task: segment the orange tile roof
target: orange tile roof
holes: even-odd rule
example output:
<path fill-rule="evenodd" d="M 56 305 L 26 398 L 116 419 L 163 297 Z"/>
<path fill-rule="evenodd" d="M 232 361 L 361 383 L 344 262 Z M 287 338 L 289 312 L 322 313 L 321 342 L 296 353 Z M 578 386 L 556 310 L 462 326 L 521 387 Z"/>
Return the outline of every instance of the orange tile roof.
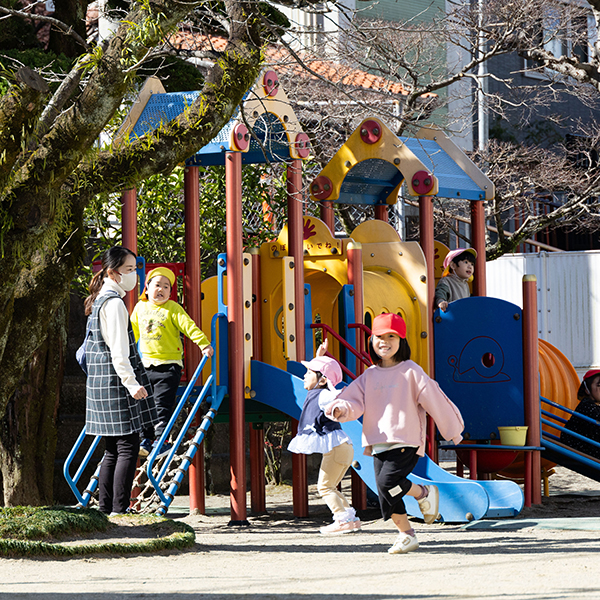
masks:
<path fill-rule="evenodd" d="M 226 48 L 228 41 L 226 38 L 219 36 L 210 36 L 203 34 L 194 33 L 187 31 L 180 31 L 169 37 L 169 42 L 176 48 L 184 50 L 205 51 L 215 50 L 222 51 Z"/>
<path fill-rule="evenodd" d="M 318 75 L 334 83 L 377 91 L 381 91 L 396 95 L 407 95 L 408 91 L 402 84 L 343 64 L 328 60 L 317 60 L 304 53 L 298 53 L 308 68 Z M 215 36 L 208 36 L 187 31 L 181 31 L 170 37 L 170 42 L 174 47 L 185 50 L 208 51 L 213 50 L 222 51 L 226 48 L 227 42 L 226 38 Z M 295 74 L 313 79 L 319 79 L 315 75 L 306 70 L 283 46 L 269 45 L 265 51 L 267 65 L 277 68 L 280 72 L 291 71 Z M 435 94 L 423 94 L 424 97 L 435 97 Z"/>

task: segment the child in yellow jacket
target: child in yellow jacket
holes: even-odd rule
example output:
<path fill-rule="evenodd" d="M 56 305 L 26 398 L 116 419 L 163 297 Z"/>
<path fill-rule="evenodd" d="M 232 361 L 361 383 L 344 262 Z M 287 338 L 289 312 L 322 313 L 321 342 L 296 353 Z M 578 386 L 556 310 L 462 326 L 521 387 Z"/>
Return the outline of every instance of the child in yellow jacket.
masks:
<path fill-rule="evenodd" d="M 204 354 L 211 358 L 213 349 L 206 335 L 199 329 L 191 318 L 179 304 L 170 299 L 171 291 L 175 283 L 175 273 L 166 267 L 157 267 L 147 274 L 145 288 L 131 315 L 131 323 L 136 340 L 139 344 L 143 362 L 154 391 L 154 395 L 159 421 L 154 427 L 143 431 L 143 438 L 140 444 L 140 456 L 147 456 L 162 434 L 173 412 L 183 365 L 183 334 L 199 346 Z M 159 451 L 158 456 L 170 450 L 170 445 L 165 444 Z"/>

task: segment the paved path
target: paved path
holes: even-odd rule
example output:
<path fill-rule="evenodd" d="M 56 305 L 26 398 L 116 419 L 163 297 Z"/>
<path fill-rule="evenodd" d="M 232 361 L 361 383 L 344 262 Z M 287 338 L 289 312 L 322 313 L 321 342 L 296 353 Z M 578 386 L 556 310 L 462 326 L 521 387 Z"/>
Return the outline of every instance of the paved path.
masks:
<path fill-rule="evenodd" d="M 486 598 L 508 600 L 600 599 L 600 537 L 597 531 L 600 503 L 595 487 L 590 496 L 571 496 L 548 500 L 543 507 L 523 511 L 518 528 L 511 529 L 499 523 L 486 521 L 485 527 L 414 523 L 422 548 L 407 555 L 387 555 L 387 550 L 395 536 L 392 524 L 380 521 L 373 510 L 360 533 L 331 538 L 318 535 L 318 527 L 324 523 L 327 511 L 311 496 L 312 519 L 296 520 L 291 516 L 288 496 L 270 501 L 270 515 L 251 519 L 251 528 L 228 527 L 227 497 L 208 498 L 210 516 L 183 516 L 197 531 L 197 544 L 193 550 L 116 558 L 101 556 L 65 559 L 0 559 L 0 600 L 30 598 L 37 600 L 146 599 L 189 600 L 193 598 L 220 599 L 279 600 L 300 597 L 315 600 L 393 600 L 457 600 Z M 572 523 L 588 522 L 584 529 L 568 528 L 569 518 L 576 508 L 582 513 Z"/>

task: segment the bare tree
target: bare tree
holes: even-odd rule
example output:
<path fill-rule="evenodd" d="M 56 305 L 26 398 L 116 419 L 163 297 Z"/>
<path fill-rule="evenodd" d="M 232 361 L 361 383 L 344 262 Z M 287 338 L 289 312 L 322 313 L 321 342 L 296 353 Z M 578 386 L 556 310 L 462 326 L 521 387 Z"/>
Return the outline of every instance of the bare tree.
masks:
<path fill-rule="evenodd" d="M 453 2 L 446 13 L 418 14 L 403 23 L 369 19 L 367 10 L 345 15 L 345 30 L 325 33 L 322 28 L 296 28 L 296 35 L 281 37 L 288 54 L 279 53 L 275 61 L 285 69 L 286 88 L 304 125 L 312 134 L 317 159 L 324 165 L 365 116 L 378 115 L 399 135 L 409 135 L 431 119 L 454 136 L 472 129 L 483 115 L 489 121 L 474 157 L 497 185 L 497 199 L 486 208 L 498 236 L 491 236 L 488 248 L 490 258 L 516 250 L 521 242 L 550 226 L 589 231 L 597 229 L 597 159 L 582 160 L 583 154 L 592 155 L 597 145 L 594 121 L 600 107 L 600 78 L 598 52 L 598 3 L 566 3 L 554 0 L 492 0 L 484 2 Z M 439 200 L 438 230 L 451 229 L 465 211 L 460 202 Z M 489 132 L 493 142 L 484 147 Z"/>

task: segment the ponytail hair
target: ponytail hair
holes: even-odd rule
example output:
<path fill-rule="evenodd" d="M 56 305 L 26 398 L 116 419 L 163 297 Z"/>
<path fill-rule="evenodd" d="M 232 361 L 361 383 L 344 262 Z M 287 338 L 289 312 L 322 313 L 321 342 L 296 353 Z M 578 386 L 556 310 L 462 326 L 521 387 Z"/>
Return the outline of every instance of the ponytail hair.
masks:
<path fill-rule="evenodd" d="M 85 299 L 84 303 L 85 315 L 91 314 L 93 304 L 98 295 L 109 270 L 118 270 L 123 264 L 128 256 L 136 257 L 135 253 L 128 249 L 122 246 L 115 246 L 105 251 L 102 256 L 101 263 L 101 270 L 95 274 L 90 282 L 89 287 L 90 295 Z"/>

